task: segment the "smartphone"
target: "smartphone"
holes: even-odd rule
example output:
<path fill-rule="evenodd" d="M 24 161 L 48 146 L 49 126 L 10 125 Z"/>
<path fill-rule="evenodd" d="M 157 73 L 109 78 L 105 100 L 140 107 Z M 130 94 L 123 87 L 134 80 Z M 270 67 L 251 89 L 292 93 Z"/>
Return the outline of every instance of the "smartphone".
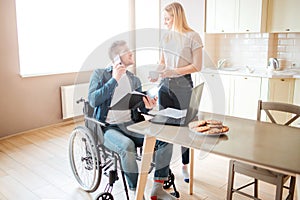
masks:
<path fill-rule="evenodd" d="M 114 63 L 115 65 L 120 64 L 122 64 L 121 59 L 119 55 L 117 55 L 114 59 Z"/>

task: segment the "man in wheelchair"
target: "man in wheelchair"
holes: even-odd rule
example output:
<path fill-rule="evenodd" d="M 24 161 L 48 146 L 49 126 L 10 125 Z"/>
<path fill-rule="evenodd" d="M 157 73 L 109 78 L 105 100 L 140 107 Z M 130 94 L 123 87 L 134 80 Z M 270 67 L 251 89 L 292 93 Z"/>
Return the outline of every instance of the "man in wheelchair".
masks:
<path fill-rule="evenodd" d="M 131 124 L 145 119 L 140 113 L 146 113 L 156 105 L 157 98 L 151 98 L 148 96 L 143 97 L 143 101 L 132 109 L 122 110 L 113 110 L 109 108 L 117 102 L 128 93 L 135 91 L 141 92 L 141 80 L 132 73 L 127 70 L 128 67 L 134 64 L 134 58 L 125 41 L 120 41 L 115 41 L 111 46 L 109 50 L 109 57 L 113 62 L 113 66 L 102 69 L 96 69 L 91 76 L 88 97 L 89 104 L 94 108 L 94 118 L 105 124 L 103 128 L 104 136 L 104 146 L 109 149 L 117 153 L 120 157 L 121 164 L 130 190 L 135 191 L 137 186 L 138 172 L 138 167 L 136 159 L 136 147 L 141 147 L 143 144 L 143 135 L 128 131 L 126 127 Z M 163 182 L 168 179 L 169 171 L 169 165 L 172 157 L 173 145 L 162 141 L 156 141 L 154 182 L 151 194 L 151 199 L 154 200 L 159 199 L 170 200 L 177 199 L 163 189 Z"/>

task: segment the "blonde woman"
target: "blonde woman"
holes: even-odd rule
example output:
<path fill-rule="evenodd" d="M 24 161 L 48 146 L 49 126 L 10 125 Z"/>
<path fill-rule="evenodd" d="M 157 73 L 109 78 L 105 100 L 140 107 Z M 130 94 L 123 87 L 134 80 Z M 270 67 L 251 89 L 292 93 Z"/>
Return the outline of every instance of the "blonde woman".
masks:
<path fill-rule="evenodd" d="M 164 7 L 164 24 L 167 29 L 161 42 L 161 49 L 162 51 L 160 59 L 160 65 L 159 69 L 162 79 L 158 97 L 159 97 L 160 109 L 164 109 L 168 107 L 179 109 L 185 109 L 188 107 L 193 86 L 193 82 L 191 78 L 191 73 L 200 71 L 202 67 L 202 48 L 203 46 L 202 41 L 198 33 L 191 29 L 187 23 L 184 10 L 181 4 L 176 2 L 174 2 Z M 189 149 L 181 146 L 182 154 L 182 171 L 185 182 L 189 182 L 189 175 L 187 166 L 189 163 Z M 153 79 L 150 81 L 158 81 Z"/>

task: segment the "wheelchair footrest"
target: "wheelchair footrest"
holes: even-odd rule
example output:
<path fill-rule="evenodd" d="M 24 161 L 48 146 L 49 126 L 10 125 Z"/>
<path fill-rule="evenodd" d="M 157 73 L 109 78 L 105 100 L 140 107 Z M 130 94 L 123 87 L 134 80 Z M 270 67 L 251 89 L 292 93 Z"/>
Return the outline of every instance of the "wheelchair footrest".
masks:
<path fill-rule="evenodd" d="M 171 195 L 177 198 L 181 197 L 180 196 L 179 192 L 177 191 L 170 193 Z"/>
<path fill-rule="evenodd" d="M 111 187 L 115 182 L 116 181 L 119 179 L 118 175 L 117 170 L 110 170 L 109 173 L 109 183 Z"/>

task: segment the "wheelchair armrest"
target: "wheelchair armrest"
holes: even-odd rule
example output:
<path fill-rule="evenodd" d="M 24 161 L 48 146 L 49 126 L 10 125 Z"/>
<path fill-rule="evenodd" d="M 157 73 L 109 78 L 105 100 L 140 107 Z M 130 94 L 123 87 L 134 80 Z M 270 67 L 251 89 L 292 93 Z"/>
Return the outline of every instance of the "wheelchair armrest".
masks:
<path fill-rule="evenodd" d="M 88 117 L 85 116 L 84 118 L 85 120 L 93 122 L 101 126 L 101 127 L 105 127 L 106 125 L 103 123 L 99 121 L 94 118 Z"/>

